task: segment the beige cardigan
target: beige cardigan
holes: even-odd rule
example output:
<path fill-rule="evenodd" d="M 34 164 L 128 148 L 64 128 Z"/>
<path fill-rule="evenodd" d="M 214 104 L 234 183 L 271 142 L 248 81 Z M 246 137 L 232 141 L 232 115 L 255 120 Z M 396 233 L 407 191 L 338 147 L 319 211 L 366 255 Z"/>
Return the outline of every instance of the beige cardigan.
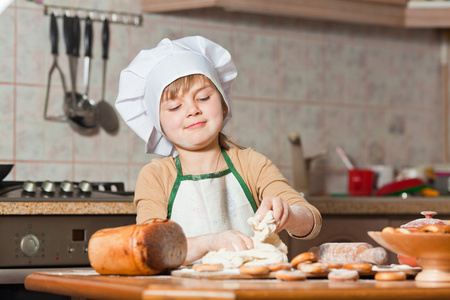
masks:
<path fill-rule="evenodd" d="M 311 232 L 307 235 L 303 237 L 296 237 L 303 239 L 311 239 L 317 236 L 320 231 L 322 220 L 321 216 L 318 210 L 310 204 L 296 191 L 292 188 L 276 166 L 266 157 L 250 148 L 242 150 L 235 148 L 230 148 L 227 152 L 235 168 L 249 188 L 258 208 L 262 200 L 267 196 L 278 196 L 287 201 L 289 205 L 304 205 L 311 211 L 314 217 L 314 226 Z M 154 159 L 141 170 L 136 185 L 134 202 L 137 209 L 137 224 L 153 221 L 151 220 L 163 220 L 167 218 L 170 194 L 177 176 L 175 161 L 171 156 L 159 159 Z"/>

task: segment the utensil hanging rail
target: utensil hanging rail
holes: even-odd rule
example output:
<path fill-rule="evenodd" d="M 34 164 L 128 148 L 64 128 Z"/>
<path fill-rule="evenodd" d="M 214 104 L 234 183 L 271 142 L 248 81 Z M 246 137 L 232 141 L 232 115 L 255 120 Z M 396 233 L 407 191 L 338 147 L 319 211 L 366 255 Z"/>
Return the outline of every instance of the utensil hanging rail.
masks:
<path fill-rule="evenodd" d="M 142 24 L 143 18 L 141 14 L 126 13 L 122 12 L 108 11 L 92 9 L 69 7 L 50 5 L 44 5 L 44 14 L 47 15 L 54 13 L 56 17 L 63 17 L 64 15 L 73 17 L 77 15 L 80 19 L 84 19 L 89 16 L 92 21 L 104 21 L 106 17 L 110 23 L 116 23 L 120 24 L 129 25 L 141 26 Z"/>

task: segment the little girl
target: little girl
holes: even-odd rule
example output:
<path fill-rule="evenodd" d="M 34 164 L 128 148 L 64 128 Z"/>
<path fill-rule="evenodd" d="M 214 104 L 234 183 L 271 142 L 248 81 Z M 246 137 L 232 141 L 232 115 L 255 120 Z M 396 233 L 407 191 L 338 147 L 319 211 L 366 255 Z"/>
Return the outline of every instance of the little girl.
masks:
<path fill-rule="evenodd" d="M 197 36 L 174 40 L 164 39 L 154 49 L 141 51 L 128 67 L 121 72 L 116 108 L 124 120 L 146 143 L 146 152 L 166 156 L 152 161 L 141 170 L 136 185 L 134 202 L 137 208 L 137 223 L 169 219 L 181 225 L 188 239 L 188 253 L 185 264 L 196 261 L 210 251 L 216 251 L 222 248 L 233 251 L 253 249 L 252 231 L 246 220 L 256 214 L 262 219 L 269 210 L 273 210 L 275 219 L 278 223 L 277 232 L 286 229 L 292 237 L 312 240 L 319 233 L 321 226 L 321 214 L 291 187 L 275 165 L 266 157 L 250 148 L 244 149 L 231 141 L 221 130 L 231 117 L 231 82 L 238 74 L 228 51 L 207 39 Z"/>

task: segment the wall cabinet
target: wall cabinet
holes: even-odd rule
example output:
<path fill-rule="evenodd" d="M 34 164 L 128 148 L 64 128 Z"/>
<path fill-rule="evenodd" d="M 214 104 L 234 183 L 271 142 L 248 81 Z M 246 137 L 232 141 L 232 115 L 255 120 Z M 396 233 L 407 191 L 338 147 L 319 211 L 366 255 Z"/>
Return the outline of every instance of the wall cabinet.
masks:
<path fill-rule="evenodd" d="M 280 0 L 273 1 L 259 0 L 141 0 L 142 9 L 144 13 L 156 13 L 212 7 L 219 7 L 231 11 L 306 18 L 323 20 L 338 21 L 362 24 L 366 24 L 413 28 L 445 28 L 450 27 L 450 6 L 447 1 L 425 1 L 393 0 Z"/>

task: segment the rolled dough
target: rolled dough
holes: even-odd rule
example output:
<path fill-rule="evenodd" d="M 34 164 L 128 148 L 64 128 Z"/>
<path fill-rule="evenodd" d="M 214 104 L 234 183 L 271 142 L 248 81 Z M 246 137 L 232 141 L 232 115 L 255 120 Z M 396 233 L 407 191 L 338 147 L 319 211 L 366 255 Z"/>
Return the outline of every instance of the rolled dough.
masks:
<path fill-rule="evenodd" d="M 224 268 L 238 268 L 243 265 L 267 265 L 273 263 L 281 263 L 288 262 L 287 253 L 288 251 L 286 246 L 275 232 L 276 227 L 277 225 L 273 217 L 273 211 L 269 210 L 261 222 L 258 221 L 259 216 L 254 216 L 248 219 L 248 223 L 252 228 L 254 235 L 252 238 L 254 243 L 254 248 L 252 249 L 240 251 L 228 251 L 225 249 L 221 249 L 218 251 L 211 251 L 202 258 L 202 264 L 223 264 Z"/>

